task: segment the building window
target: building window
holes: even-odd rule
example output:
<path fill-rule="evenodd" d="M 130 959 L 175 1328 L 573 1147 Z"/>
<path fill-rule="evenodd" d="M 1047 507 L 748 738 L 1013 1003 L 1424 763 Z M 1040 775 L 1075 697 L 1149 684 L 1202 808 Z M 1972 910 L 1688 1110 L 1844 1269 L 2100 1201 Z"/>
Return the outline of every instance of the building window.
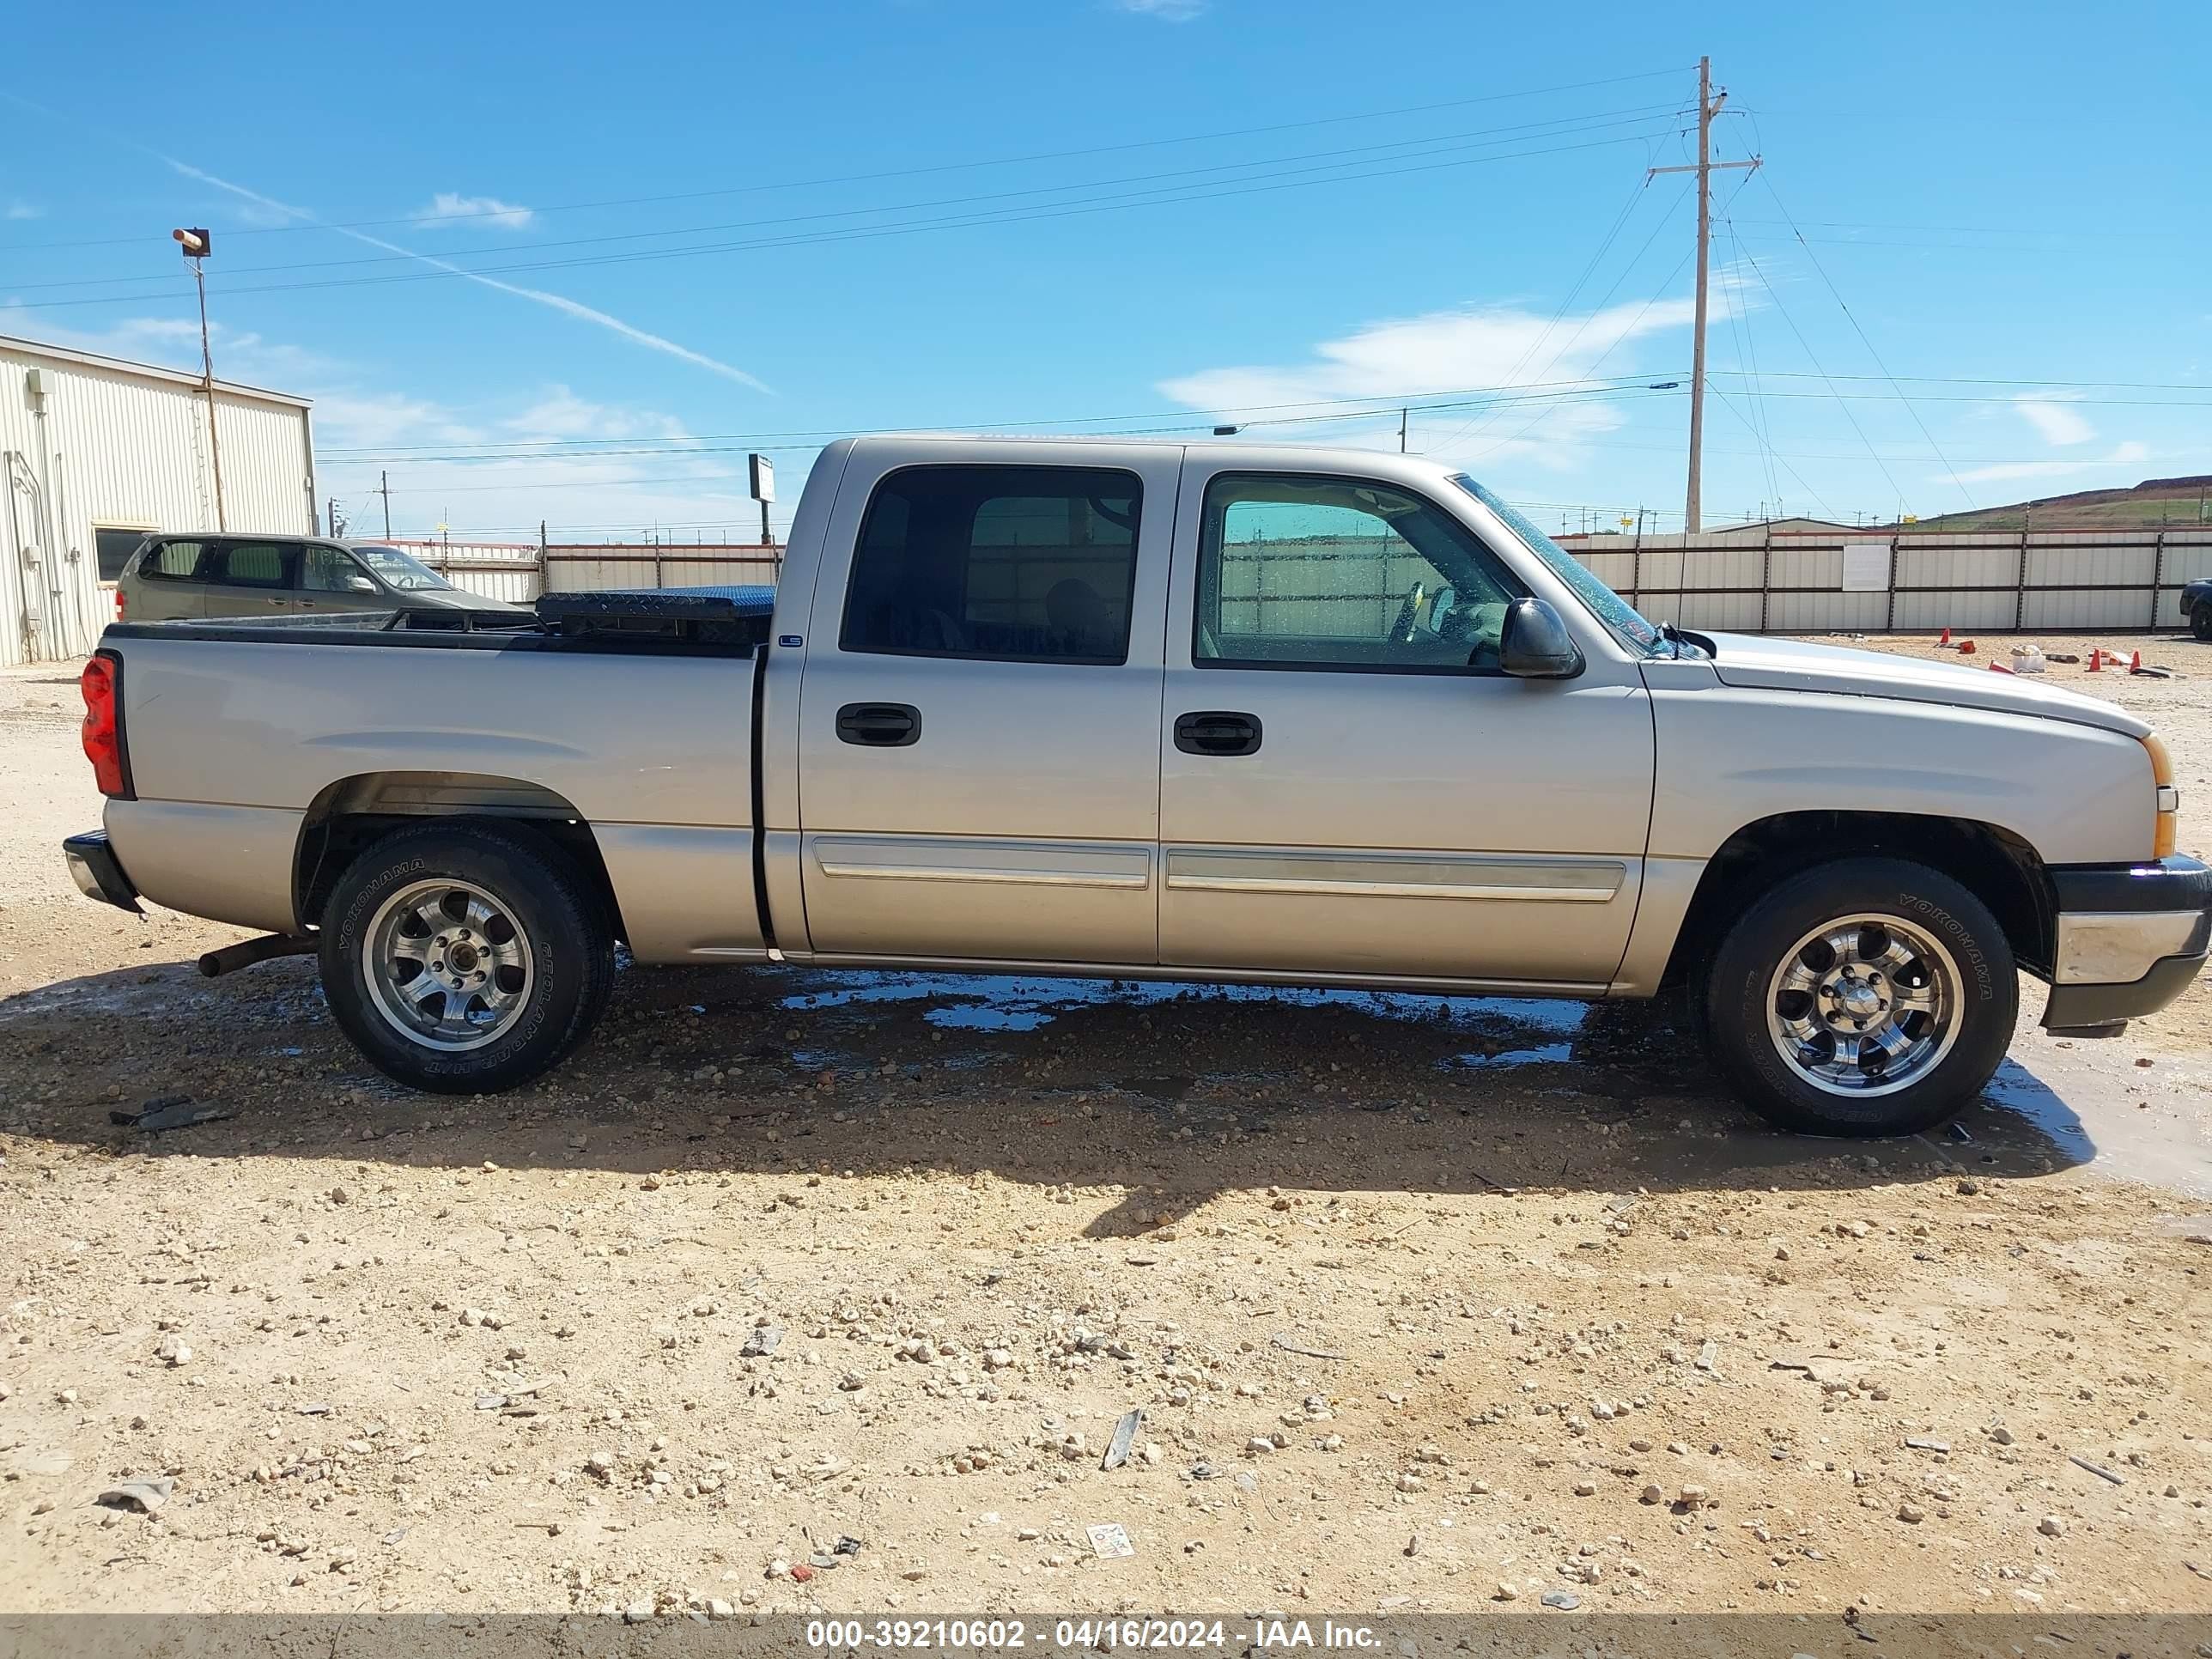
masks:
<path fill-rule="evenodd" d="M 99 581 L 105 583 L 118 582 L 131 556 L 147 538 L 147 532 L 142 529 L 94 528 L 94 533 Z"/>

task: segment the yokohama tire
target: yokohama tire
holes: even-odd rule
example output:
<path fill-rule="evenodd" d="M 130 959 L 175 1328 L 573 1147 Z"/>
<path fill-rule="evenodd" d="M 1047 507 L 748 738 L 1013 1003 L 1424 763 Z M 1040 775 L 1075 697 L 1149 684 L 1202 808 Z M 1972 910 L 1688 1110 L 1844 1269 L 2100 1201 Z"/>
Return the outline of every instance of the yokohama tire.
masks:
<path fill-rule="evenodd" d="M 1807 1133 L 1846 1136 L 1898 1135 L 1923 1130 L 1952 1117 L 1977 1095 L 2004 1058 L 2017 1015 L 2018 988 L 2014 956 L 2000 927 L 1984 904 L 1958 883 L 1930 868 L 1901 860 L 1867 856 L 1823 863 L 1780 883 L 1754 901 L 1724 936 L 1714 957 L 1705 999 L 1707 1037 L 1721 1069 L 1750 1106 L 1780 1127 Z M 1803 1016 L 1813 998 L 1776 991 L 1798 963 L 1825 959 L 1818 942 L 1802 956 L 1793 943 L 1859 918 L 1893 918 L 1928 944 L 1922 957 L 1941 963 L 1942 1021 L 1901 1017 L 1900 1025 L 1930 1033 L 1919 1073 L 1887 1085 L 1893 1092 L 1841 1092 L 1813 1080 L 1817 1072 L 1778 1030 L 1775 1009 Z M 1878 947 L 1889 937 L 1876 922 L 1861 935 Z"/>
<path fill-rule="evenodd" d="M 613 975 L 612 940 L 601 907 L 564 859 L 523 836 L 487 826 L 429 826 L 401 831 L 365 849 L 342 875 L 324 911 L 319 955 L 325 992 L 339 1026 L 368 1060 L 386 1076 L 415 1089 L 440 1093 L 492 1093 L 516 1087 L 556 1064 L 584 1038 L 607 1004 Z M 477 946 L 488 966 L 499 949 L 522 965 L 509 970 L 517 987 L 500 1012 L 472 1003 L 483 1030 L 463 1036 L 412 1030 L 433 1024 L 441 1005 L 433 995 L 425 1014 L 409 1012 L 404 969 L 380 977 L 372 963 L 420 955 L 413 971 L 421 974 L 433 952 L 428 927 L 415 924 L 416 944 L 404 934 L 410 913 L 445 903 L 457 931 L 470 927 L 463 900 L 472 893 L 494 921 Z"/>

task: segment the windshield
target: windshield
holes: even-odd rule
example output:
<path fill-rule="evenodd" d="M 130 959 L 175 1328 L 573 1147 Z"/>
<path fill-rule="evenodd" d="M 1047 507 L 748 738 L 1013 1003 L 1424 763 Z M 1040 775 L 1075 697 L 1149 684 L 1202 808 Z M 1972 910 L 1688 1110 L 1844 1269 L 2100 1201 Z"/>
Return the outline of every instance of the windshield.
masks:
<path fill-rule="evenodd" d="M 376 545 L 355 545 L 351 550 L 387 585 L 400 591 L 439 591 L 451 589 L 451 583 L 398 548 Z"/>
<path fill-rule="evenodd" d="M 1622 642 L 1639 650 L 1651 650 L 1661 638 L 1658 629 L 1537 527 L 1534 523 L 1468 475 L 1455 475 L 1450 481 L 1485 505 L 1515 533 L 1532 554 L 1542 561 Z"/>

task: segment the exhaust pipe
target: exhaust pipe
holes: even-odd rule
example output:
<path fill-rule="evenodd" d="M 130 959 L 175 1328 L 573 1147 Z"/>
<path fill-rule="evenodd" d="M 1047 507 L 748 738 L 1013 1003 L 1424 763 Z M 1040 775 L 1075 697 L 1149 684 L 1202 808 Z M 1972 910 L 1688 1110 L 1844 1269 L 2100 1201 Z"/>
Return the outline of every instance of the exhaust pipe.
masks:
<path fill-rule="evenodd" d="M 202 955 L 197 962 L 201 973 L 210 978 L 219 976 L 276 957 L 313 953 L 319 949 L 319 940 L 315 935 L 295 936 L 271 934 L 232 945 Z"/>

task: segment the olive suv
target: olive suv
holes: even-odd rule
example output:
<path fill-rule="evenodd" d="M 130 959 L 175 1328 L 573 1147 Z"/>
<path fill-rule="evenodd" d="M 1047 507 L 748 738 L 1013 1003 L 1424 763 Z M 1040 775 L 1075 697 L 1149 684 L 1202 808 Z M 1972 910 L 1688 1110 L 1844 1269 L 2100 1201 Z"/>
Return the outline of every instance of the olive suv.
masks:
<path fill-rule="evenodd" d="M 406 607 L 460 608 L 480 611 L 521 608 L 462 591 L 398 547 L 383 544 L 239 534 L 155 534 L 149 536 L 125 565 L 116 587 L 117 619 L 131 623 L 340 611 L 379 611 Z"/>

